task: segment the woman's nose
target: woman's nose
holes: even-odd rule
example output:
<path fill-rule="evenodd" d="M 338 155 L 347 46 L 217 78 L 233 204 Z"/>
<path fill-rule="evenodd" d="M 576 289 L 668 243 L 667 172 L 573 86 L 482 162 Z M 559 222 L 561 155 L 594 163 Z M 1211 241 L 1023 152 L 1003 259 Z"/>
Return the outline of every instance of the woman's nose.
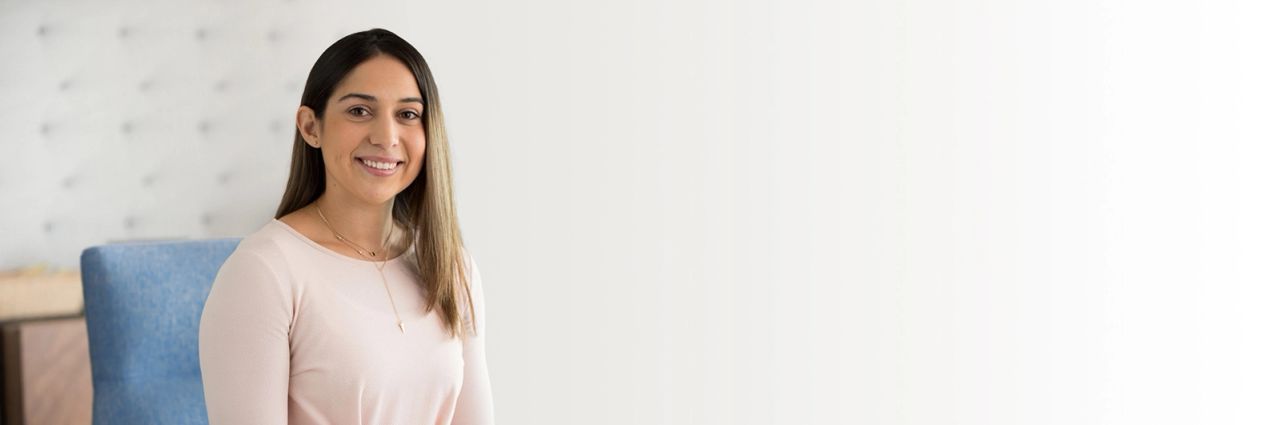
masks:
<path fill-rule="evenodd" d="M 397 124 L 394 117 L 381 116 L 376 119 L 372 126 L 369 138 L 371 143 L 375 145 L 396 146 L 398 143 L 398 133 Z"/>

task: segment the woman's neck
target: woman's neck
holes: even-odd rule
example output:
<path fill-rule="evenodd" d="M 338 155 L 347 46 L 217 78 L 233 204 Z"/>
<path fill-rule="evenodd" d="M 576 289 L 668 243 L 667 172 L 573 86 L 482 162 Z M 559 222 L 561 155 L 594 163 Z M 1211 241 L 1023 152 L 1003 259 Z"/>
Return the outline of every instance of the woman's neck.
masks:
<path fill-rule="evenodd" d="M 396 245 L 396 237 L 390 234 L 395 231 L 392 211 L 394 200 L 390 200 L 382 205 L 372 205 L 353 200 L 341 200 L 327 192 L 314 202 L 333 230 L 363 248 L 376 252 L 378 257 L 386 256 L 385 251 Z"/>

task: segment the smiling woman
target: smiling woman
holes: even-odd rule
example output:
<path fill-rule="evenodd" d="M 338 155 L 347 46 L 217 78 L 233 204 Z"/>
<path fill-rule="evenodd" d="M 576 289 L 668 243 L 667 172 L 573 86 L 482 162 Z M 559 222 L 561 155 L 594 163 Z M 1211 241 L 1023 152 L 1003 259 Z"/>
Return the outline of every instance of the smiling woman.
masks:
<path fill-rule="evenodd" d="M 289 181 L 275 218 L 243 240 L 218 273 L 205 306 L 200 327 L 200 360 L 210 424 L 385 423 L 492 424 L 493 411 L 485 350 L 484 296 L 477 265 L 463 245 L 453 202 L 448 147 L 436 84 L 424 59 L 411 45 L 387 30 L 375 29 L 345 36 L 323 52 L 311 70 L 295 117 L 297 125 Z"/>
<path fill-rule="evenodd" d="M 422 111 L 426 105 L 418 94 L 418 85 L 409 68 L 396 58 L 381 53 L 359 64 L 334 89 L 336 97 L 319 109 L 303 104 L 297 112 L 299 134 L 309 147 L 316 148 L 322 153 L 327 187 L 320 199 L 326 207 L 337 201 L 354 202 L 371 206 L 382 206 L 413 183 L 420 173 L 426 138 Z M 367 240 L 376 244 L 379 235 L 386 233 L 382 228 L 371 228 Z M 317 118 L 323 111 L 333 111 L 327 120 Z M 294 147 L 308 152 L 306 147 Z"/>

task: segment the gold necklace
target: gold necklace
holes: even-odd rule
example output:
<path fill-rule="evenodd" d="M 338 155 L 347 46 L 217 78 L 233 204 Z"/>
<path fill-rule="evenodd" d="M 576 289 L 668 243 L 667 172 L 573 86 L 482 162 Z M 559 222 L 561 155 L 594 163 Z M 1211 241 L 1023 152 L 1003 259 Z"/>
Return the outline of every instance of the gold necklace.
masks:
<path fill-rule="evenodd" d="M 372 259 L 382 281 L 395 315 L 397 321 L 397 325 L 403 334 L 406 332 L 404 323 L 400 316 L 396 307 L 395 302 L 384 274 L 383 270 L 389 258 L 389 253 L 386 249 L 388 243 L 392 232 L 388 232 L 380 248 L 384 253 L 384 257 L 381 264 L 377 264 L 376 252 L 361 247 L 343 236 L 335 230 L 322 213 L 317 204 L 312 204 L 322 221 L 338 240 L 343 242 L 355 250 L 359 254 Z"/>
<path fill-rule="evenodd" d="M 313 204 L 322 221 L 331 231 L 338 240 L 346 244 L 355 250 L 360 255 L 372 258 L 376 258 L 376 252 L 364 248 L 356 244 L 336 231 L 328 221 L 319 208 L 317 204 Z M 389 232 L 384 240 L 382 248 L 385 248 L 391 234 L 391 232 Z"/>

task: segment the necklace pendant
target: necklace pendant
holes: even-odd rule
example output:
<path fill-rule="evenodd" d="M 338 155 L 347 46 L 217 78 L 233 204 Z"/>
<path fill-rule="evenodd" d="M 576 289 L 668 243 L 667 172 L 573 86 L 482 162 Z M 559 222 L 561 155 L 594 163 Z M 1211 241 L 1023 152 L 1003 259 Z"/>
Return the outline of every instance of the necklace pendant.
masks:
<path fill-rule="evenodd" d="M 403 335 L 405 332 L 405 326 L 402 321 L 398 325 Z"/>

